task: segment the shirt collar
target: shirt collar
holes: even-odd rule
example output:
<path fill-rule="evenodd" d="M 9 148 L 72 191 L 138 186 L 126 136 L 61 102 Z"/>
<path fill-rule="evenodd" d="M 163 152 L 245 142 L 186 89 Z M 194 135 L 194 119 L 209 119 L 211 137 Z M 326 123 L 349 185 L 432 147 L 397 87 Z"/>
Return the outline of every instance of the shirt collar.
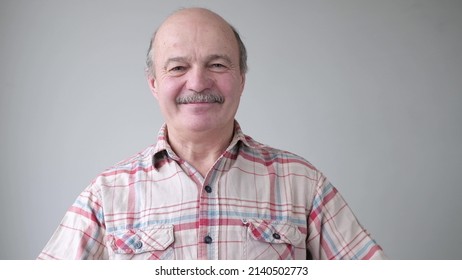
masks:
<path fill-rule="evenodd" d="M 181 160 L 175 153 L 168 142 L 168 130 L 165 122 L 160 129 L 157 138 L 157 142 L 154 148 L 152 160 L 153 165 L 157 170 L 161 161 L 167 156 L 177 161 Z M 230 144 L 226 150 L 228 151 L 234 148 L 237 144 L 241 142 L 243 144 L 247 146 L 251 146 L 250 137 L 246 136 L 243 132 L 238 122 L 235 119 L 234 124 L 234 131 L 233 138 L 230 143 Z"/>

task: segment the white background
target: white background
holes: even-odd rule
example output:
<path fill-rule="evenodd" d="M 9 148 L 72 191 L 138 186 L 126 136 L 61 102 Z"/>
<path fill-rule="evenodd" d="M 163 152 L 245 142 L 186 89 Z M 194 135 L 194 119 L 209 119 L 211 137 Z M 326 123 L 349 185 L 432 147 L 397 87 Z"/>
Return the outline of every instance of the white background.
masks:
<path fill-rule="evenodd" d="M 462 0 L 401 0 L 205 1 L 184 1 L 44 0 L 40 1 L 0 0 L 0 211 L 1 241 L 0 259 L 34 259 L 51 236 L 67 209 L 87 184 L 104 169 L 152 144 L 163 121 L 154 98 L 150 94 L 144 75 L 144 60 L 151 34 L 166 16 L 180 7 L 197 5 L 210 8 L 219 13 L 239 30 L 248 49 L 250 70 L 237 118 L 245 132 L 261 142 L 299 154 L 323 171 L 340 191 L 363 224 L 392 259 L 462 259 L 462 182 Z"/>

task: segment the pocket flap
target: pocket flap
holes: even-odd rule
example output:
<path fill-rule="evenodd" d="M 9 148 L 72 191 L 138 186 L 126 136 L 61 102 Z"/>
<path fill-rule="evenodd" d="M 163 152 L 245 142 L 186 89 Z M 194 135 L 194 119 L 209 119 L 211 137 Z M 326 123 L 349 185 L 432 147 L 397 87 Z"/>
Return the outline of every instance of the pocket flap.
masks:
<path fill-rule="evenodd" d="M 256 240 L 263 241 L 270 243 L 285 243 L 295 245 L 299 244 L 304 241 L 303 239 L 303 235 L 300 231 L 296 225 L 289 222 L 281 221 L 266 220 L 256 219 L 244 219 L 243 223 L 248 226 L 248 230 L 250 235 Z"/>
<path fill-rule="evenodd" d="M 107 236 L 107 241 L 109 245 L 115 253 L 124 254 L 136 254 L 159 250 L 164 250 L 173 243 L 174 239 L 173 229 L 173 225 L 159 225 L 154 227 L 135 229 L 129 229 L 117 231 L 112 233 Z"/>

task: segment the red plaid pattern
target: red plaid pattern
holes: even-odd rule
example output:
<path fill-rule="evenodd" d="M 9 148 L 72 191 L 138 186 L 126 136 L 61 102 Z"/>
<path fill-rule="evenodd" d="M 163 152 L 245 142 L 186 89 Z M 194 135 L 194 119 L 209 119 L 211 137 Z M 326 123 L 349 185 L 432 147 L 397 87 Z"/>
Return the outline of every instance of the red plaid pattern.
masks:
<path fill-rule="evenodd" d="M 53 236 L 40 254 L 38 259 L 305 259 L 310 256 L 316 259 L 368 259 L 385 257 L 382 250 L 359 223 L 346 203 L 337 191 L 316 168 L 299 156 L 263 145 L 244 135 L 236 121 L 234 137 L 229 147 L 216 162 L 205 178 L 186 162 L 180 159 L 169 146 L 166 125 L 162 127 L 159 133 L 157 144 L 103 172 L 85 189 L 69 209 Z"/>

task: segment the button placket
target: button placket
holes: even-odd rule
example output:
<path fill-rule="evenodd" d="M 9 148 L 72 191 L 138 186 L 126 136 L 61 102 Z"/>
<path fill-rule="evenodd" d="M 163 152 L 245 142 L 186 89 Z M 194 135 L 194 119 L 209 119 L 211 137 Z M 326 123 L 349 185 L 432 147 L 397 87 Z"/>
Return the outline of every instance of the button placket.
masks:
<path fill-rule="evenodd" d="M 216 187 L 213 179 L 209 180 L 204 180 L 209 182 L 202 184 L 202 192 L 200 198 L 200 207 L 199 212 L 200 218 L 198 236 L 199 240 L 198 259 L 218 259 L 218 244 L 217 240 L 218 232 L 219 209 L 218 200 L 218 193 L 214 188 Z"/>
<path fill-rule="evenodd" d="M 204 179 L 202 186 L 202 190 L 200 197 L 199 217 L 200 217 L 198 235 L 199 240 L 198 249 L 198 259 L 218 259 L 219 255 L 219 244 L 218 240 L 220 229 L 220 205 L 218 195 L 219 197 L 219 184 L 222 173 L 220 170 L 223 170 L 228 158 L 221 156 Z"/>

